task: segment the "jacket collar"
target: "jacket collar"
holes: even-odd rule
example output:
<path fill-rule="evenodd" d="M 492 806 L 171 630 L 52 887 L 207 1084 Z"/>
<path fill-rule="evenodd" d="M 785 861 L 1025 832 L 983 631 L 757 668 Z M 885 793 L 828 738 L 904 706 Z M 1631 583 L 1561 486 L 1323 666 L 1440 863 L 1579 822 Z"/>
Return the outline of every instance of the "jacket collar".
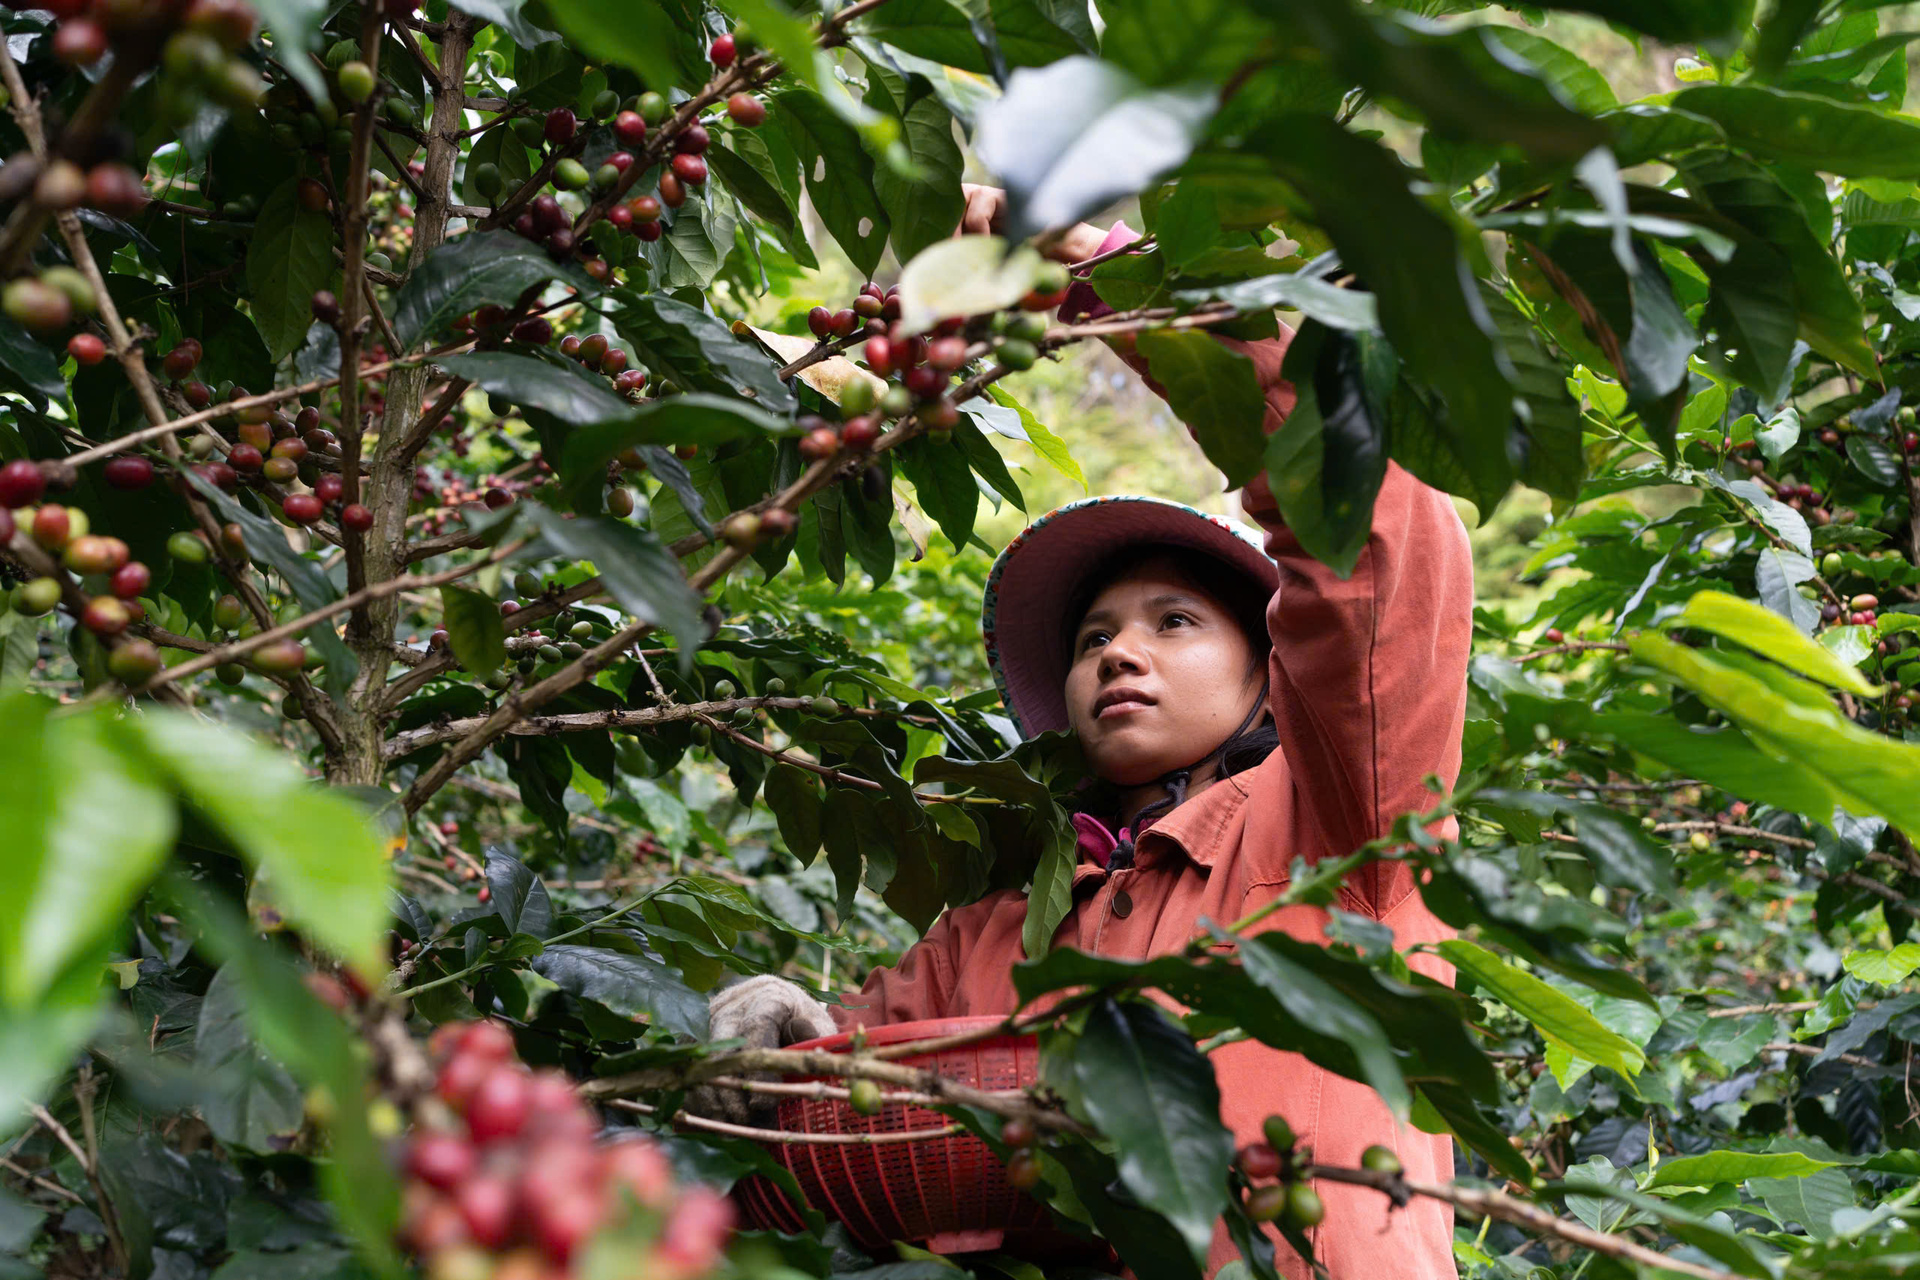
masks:
<path fill-rule="evenodd" d="M 1147 867 L 1175 854 L 1182 855 L 1202 869 L 1210 870 L 1223 851 L 1228 828 L 1249 794 L 1245 786 L 1246 772 L 1217 781 L 1155 821 L 1136 837 L 1136 867 Z M 1078 813 L 1071 816 L 1078 836 L 1079 870 L 1092 875 L 1102 874 L 1119 838 L 1106 823 L 1090 815 Z"/>

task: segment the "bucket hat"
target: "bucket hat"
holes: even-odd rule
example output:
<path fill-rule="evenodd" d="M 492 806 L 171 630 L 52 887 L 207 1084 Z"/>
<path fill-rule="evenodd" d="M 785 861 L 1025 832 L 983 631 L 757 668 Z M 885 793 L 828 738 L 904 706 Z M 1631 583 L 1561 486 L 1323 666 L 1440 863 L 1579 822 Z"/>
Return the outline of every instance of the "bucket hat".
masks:
<path fill-rule="evenodd" d="M 1068 662 L 1060 641 L 1067 611 L 1085 575 L 1115 551 L 1134 545 L 1171 544 L 1206 553 L 1245 573 L 1268 597 L 1278 588 L 1278 567 L 1265 551 L 1258 529 L 1169 500 L 1137 495 L 1112 495 L 1078 499 L 1036 519 L 999 554 L 986 582 L 981 623 L 988 661 L 1005 704 L 1024 737 L 1070 727 L 1064 691 Z"/>

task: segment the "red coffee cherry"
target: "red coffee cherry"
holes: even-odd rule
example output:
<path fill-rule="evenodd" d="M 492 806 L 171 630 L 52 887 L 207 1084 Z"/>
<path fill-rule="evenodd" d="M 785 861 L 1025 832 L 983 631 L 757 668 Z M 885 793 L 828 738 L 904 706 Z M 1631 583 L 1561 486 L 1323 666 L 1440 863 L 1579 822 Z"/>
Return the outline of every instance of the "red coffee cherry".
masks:
<path fill-rule="evenodd" d="M 103 339 L 93 333 L 79 333 L 70 338 L 67 347 L 68 352 L 80 366 L 94 366 L 99 364 L 106 358 L 107 348 Z"/>
<path fill-rule="evenodd" d="M 708 165 L 702 156 L 691 154 L 677 154 L 672 161 L 672 173 L 682 181 L 689 184 L 703 184 L 708 178 Z"/>
<path fill-rule="evenodd" d="M 373 526 L 373 512 L 363 504 L 355 503 L 347 506 L 341 511 L 340 520 L 342 527 L 358 532 L 364 533 Z"/>
<path fill-rule="evenodd" d="M 727 111 L 730 119 L 743 127 L 751 128 L 759 126 L 766 119 L 767 109 L 764 102 L 750 94 L 742 92 L 732 95 L 727 101 Z"/>
<path fill-rule="evenodd" d="M 732 65 L 737 55 L 737 41 L 731 32 L 721 34 L 712 41 L 709 50 L 710 59 L 716 66 L 724 68 Z"/>
<path fill-rule="evenodd" d="M 109 459 L 103 467 L 104 478 L 110 487 L 124 491 L 135 491 L 145 488 L 152 481 L 154 474 L 153 464 L 144 457 L 120 456 Z"/>
<path fill-rule="evenodd" d="M 577 126 L 577 119 L 572 111 L 565 107 L 554 107 L 546 117 L 543 131 L 546 142 L 555 147 L 563 147 L 573 140 Z"/>
<path fill-rule="evenodd" d="M 616 138 L 623 146 L 638 147 L 643 143 L 647 135 L 647 126 L 644 118 L 634 111 L 624 109 L 615 118 L 612 128 Z"/>
<path fill-rule="evenodd" d="M 282 508 L 288 519 L 299 525 L 310 525 L 319 521 L 323 514 L 323 505 L 319 497 L 310 493 L 289 494 L 283 501 Z"/>

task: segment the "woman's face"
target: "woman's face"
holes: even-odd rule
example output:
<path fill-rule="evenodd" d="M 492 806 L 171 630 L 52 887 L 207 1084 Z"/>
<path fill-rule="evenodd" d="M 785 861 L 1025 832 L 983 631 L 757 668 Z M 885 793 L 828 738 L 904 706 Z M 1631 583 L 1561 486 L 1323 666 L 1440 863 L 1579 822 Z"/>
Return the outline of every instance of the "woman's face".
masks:
<path fill-rule="evenodd" d="M 1171 559 L 1160 555 L 1141 562 L 1098 594 L 1076 631 L 1065 691 L 1072 728 L 1078 733 L 1095 774 L 1118 786 L 1140 785 L 1209 753 L 1241 725 L 1259 692 L 1261 673 L 1249 641 L 1226 607 L 1181 576 Z"/>

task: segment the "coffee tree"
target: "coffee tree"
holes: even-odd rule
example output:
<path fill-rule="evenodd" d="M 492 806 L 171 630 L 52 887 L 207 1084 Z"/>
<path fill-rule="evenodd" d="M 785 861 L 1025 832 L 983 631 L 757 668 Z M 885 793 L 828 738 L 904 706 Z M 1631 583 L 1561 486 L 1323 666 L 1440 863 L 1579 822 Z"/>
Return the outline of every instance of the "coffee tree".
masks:
<path fill-rule="evenodd" d="M 1903 116 L 1909 39 L 1872 0 L 1544 3 L 1602 20 L 1674 68 L 1678 90 L 1631 102 L 1569 48 L 1478 4 L 1212 1 L 924 0 L 661 2 L 66 0 L 6 14 L 0 244 L 0 743 L 10 891 L 0 909 L 0 1266 L 18 1275 L 430 1272 L 437 1277 L 946 1274 L 944 1262 L 865 1257 L 818 1214 L 801 1235 L 739 1229 L 720 1191 L 750 1173 L 785 1178 L 758 1136 L 678 1110 L 691 1085 L 818 1062 L 706 1043 L 705 994 L 730 973 L 784 972 L 829 991 L 893 956 L 942 911 L 1000 887 L 1031 888 L 1021 994 L 1062 998 L 1007 1025 L 1044 1037 L 1047 1088 L 944 1102 L 1061 1221 L 1141 1276 L 1195 1276 L 1223 1216 L 1252 1276 L 1304 1275 L 1331 1182 L 1454 1204 L 1463 1274 L 1900 1275 L 1913 1255 L 1915 946 L 1917 511 L 1920 123 Z M 1015 738 L 973 652 L 981 503 L 1025 505 L 1009 457 L 1079 473 L 1064 443 L 1002 381 L 1097 337 L 1148 374 L 1233 486 L 1263 472 L 1305 547 L 1344 572 L 1360 556 L 1387 459 L 1489 514 L 1516 484 L 1551 497 L 1524 612 L 1482 609 L 1460 787 L 1344 860 L 1299 867 L 1274 905 L 1147 963 L 1046 948 L 1069 903 L 1073 743 Z M 1240 1153 L 1219 1123 L 1205 1051 L 1249 1036 L 1371 1085 L 1412 1123 L 1460 1140 L 1455 1181 L 1413 1182 L 1382 1149 L 1351 1168 L 1318 1164 L 1282 1116 Z M 1325 947 L 1258 930 L 1283 905 L 1331 906 L 1347 873 L 1388 857 L 1419 867 L 1459 989 L 1414 976 L 1377 922 L 1334 910 Z M 1251 363 L 1215 338 L 1273 336 L 1289 311 L 1295 412 L 1268 438 Z M 1053 232 L 1135 198 L 1141 235 L 1071 269 L 1046 258 Z M 955 238 L 965 146 L 1010 196 L 1004 236 Z M 860 1053 L 837 1064 L 858 1110 L 940 1083 Z M 810 297 L 823 257 L 884 281 Z M 1035 1274 L 1003 1256 L 966 1261 L 977 1274 Z"/>

